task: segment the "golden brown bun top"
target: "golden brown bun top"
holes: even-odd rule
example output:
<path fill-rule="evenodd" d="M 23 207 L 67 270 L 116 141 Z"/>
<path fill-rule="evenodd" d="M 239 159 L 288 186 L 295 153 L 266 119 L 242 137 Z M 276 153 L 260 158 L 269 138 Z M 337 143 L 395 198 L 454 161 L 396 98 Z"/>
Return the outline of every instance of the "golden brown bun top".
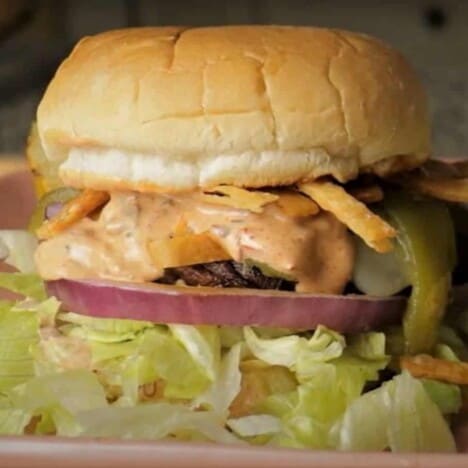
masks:
<path fill-rule="evenodd" d="M 177 27 L 140 28 L 111 31 L 82 39 L 57 71 L 38 108 L 38 130 L 47 155 L 51 159 L 65 159 L 71 149 L 82 151 L 61 173 L 64 180 L 75 185 L 121 186 L 133 187 L 145 178 L 135 176 L 135 170 L 122 167 L 113 175 L 108 177 L 116 165 L 143 158 L 148 168 L 151 162 L 165 167 L 166 182 L 159 184 L 157 171 L 146 179 L 147 186 L 190 188 L 224 182 L 255 186 L 289 183 L 330 173 L 341 180 L 352 178 L 360 171 L 371 170 L 383 173 L 416 165 L 428 157 L 430 150 L 430 131 L 425 93 L 413 70 L 400 54 L 380 41 L 364 35 L 343 31 L 307 27 L 233 26 L 185 29 Z M 94 170 L 87 162 L 87 150 L 101 152 L 110 170 Z M 191 168 L 191 180 L 181 181 L 176 162 Z M 127 155 L 126 162 L 111 155 L 106 150 L 119 150 Z"/>

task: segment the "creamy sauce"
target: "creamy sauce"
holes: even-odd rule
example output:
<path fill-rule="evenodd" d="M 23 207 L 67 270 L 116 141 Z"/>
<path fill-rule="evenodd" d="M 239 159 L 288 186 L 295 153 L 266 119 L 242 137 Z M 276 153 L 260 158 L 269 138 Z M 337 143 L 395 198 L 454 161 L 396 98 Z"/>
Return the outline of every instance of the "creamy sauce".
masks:
<path fill-rule="evenodd" d="M 265 263 L 274 269 L 296 278 L 298 282 L 296 290 L 302 292 L 340 293 L 351 276 L 354 259 L 354 249 L 352 240 L 344 225 L 331 214 L 323 212 L 315 216 L 299 219 L 289 218 L 275 203 L 265 206 L 262 213 L 256 214 L 248 211 L 211 204 L 201 200 L 196 194 L 180 195 L 139 194 L 131 192 L 115 192 L 96 220 L 85 218 L 66 231 L 40 244 L 36 252 L 36 262 L 40 275 L 46 279 L 71 278 L 102 278 L 140 282 L 156 280 L 163 272 L 153 266 L 147 248 L 149 242 L 167 238 L 172 235 L 177 224 L 182 217 L 194 233 L 208 231 L 217 238 L 234 260 L 239 261 L 250 259 Z"/>

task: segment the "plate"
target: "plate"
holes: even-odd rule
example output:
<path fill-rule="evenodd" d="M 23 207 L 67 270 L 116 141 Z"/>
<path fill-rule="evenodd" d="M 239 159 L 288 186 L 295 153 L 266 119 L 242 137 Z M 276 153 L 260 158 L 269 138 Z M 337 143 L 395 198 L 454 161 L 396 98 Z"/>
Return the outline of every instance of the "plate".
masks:
<path fill-rule="evenodd" d="M 17 437 L 0 439 L 0 466 L 11 468 L 73 468 L 77 467 L 96 468 L 106 467 L 121 468 L 132 466 L 140 468 L 170 467 L 177 468 L 279 468 L 287 467 L 302 468 L 392 468 L 396 467 L 415 468 L 466 468 L 468 464 L 468 456 L 460 454 L 453 455 L 433 454 L 351 453 L 317 452 L 302 450 L 225 446 L 208 444 L 167 442 L 138 442 L 73 439 Z"/>
<path fill-rule="evenodd" d="M 462 453 L 449 455 L 441 454 L 344 453 L 257 447 L 243 447 L 193 443 L 183 443 L 167 441 L 144 441 L 138 442 L 117 440 L 73 439 L 44 436 L 0 437 L 0 467 L 17 468 L 63 467 L 72 468 L 78 467 L 95 468 L 108 467 L 117 468 L 133 466 L 140 468 L 155 467 L 193 468 L 197 467 L 212 468 L 248 468 L 272 467 L 361 468 L 419 467 L 432 468 L 466 468 L 468 464 L 468 418 L 457 423 L 455 431 L 458 447 Z M 0 228 L 24 228 L 35 204 L 35 198 L 32 186 L 32 178 L 21 162 L 1 161 L 0 166 Z"/>

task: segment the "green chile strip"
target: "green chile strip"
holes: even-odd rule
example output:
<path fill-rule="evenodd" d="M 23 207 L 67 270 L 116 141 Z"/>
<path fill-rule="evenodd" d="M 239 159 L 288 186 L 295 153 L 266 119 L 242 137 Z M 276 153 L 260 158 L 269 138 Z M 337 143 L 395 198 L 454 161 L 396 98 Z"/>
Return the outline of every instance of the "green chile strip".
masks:
<path fill-rule="evenodd" d="M 451 274 L 456 260 L 455 239 L 453 224 L 447 207 L 444 203 L 433 200 L 414 198 L 410 195 L 399 192 L 386 194 L 384 207 L 390 221 L 398 231 L 397 241 L 400 245 L 403 255 L 403 260 L 412 284 L 412 291 L 403 320 L 403 329 L 405 344 L 405 353 L 412 354 L 430 352 L 437 341 L 438 328 L 446 309 L 451 280 Z"/>

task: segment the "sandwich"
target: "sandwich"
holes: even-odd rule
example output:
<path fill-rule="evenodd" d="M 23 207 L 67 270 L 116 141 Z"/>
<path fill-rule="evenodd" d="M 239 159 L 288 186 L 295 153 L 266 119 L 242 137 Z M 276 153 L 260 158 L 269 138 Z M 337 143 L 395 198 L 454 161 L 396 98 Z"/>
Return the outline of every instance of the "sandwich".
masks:
<path fill-rule="evenodd" d="M 359 450 L 456 450 L 449 422 L 460 410 L 468 380 L 466 310 L 462 246 L 466 230 L 464 202 L 468 201 L 467 164 L 431 160 L 430 125 L 426 94 L 414 70 L 398 52 L 375 38 L 345 31 L 304 27 L 238 26 L 201 28 L 135 28 L 107 32 L 82 39 L 57 70 L 40 103 L 26 150 L 40 199 L 29 227 L 36 238 L 33 273 L 6 274 L 1 281 L 27 298 L 8 308 L 26 314 L 30 341 L 25 355 L 32 368 L 3 389 L 9 400 L 10 431 L 100 437 L 167 438 L 322 449 Z"/>

